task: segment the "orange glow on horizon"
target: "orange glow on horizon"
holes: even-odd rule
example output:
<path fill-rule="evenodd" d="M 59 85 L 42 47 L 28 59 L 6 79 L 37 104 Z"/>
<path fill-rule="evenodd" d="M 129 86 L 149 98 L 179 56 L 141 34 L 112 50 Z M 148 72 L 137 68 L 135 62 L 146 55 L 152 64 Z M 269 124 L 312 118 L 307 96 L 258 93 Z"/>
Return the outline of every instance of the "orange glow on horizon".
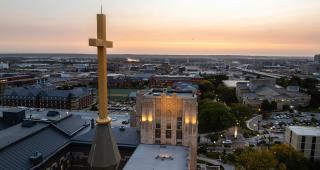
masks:
<path fill-rule="evenodd" d="M 248 0 L 230 0 L 226 1 L 216 0 L 163 0 L 159 1 L 141 0 L 106 1 L 102 6 L 106 6 L 105 12 L 107 16 L 107 37 L 114 42 L 114 48 L 107 53 L 158 54 L 232 54 L 255 55 L 287 55 L 312 56 L 319 52 L 320 40 L 320 19 L 319 0 L 310 0 L 306 1 L 296 0 L 270 0 L 266 1 Z M 101 1 L 70 0 L 42 1 L 28 0 L 30 1 L 11 0 L 0 2 L 0 53 L 14 52 L 23 53 L 40 53 L 44 52 L 55 53 L 96 53 L 94 49 L 88 48 L 87 37 L 95 37 L 95 15 L 100 9 Z M 37 2 L 37 6 L 32 5 Z"/>

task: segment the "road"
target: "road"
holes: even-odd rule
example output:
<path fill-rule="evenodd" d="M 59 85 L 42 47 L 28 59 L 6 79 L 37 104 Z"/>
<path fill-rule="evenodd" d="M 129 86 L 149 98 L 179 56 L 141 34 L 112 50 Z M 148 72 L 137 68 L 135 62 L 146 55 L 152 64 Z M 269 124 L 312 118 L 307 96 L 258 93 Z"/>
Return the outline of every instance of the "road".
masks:
<path fill-rule="evenodd" d="M 257 131 L 258 131 L 259 126 L 258 125 L 260 120 L 261 123 L 262 119 L 262 115 L 258 115 L 252 118 L 247 121 L 246 122 L 247 126 L 250 130 Z"/>

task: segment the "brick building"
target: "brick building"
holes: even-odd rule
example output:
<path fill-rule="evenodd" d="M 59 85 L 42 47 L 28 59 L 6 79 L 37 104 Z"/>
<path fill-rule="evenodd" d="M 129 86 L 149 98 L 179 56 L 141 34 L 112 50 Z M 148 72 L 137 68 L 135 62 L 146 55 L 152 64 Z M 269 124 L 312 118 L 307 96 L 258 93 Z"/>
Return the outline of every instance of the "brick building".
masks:
<path fill-rule="evenodd" d="M 89 106 L 93 103 L 93 99 L 92 90 L 88 88 L 82 87 L 75 88 L 70 90 L 60 90 L 49 88 L 45 88 L 38 86 L 28 86 L 24 87 L 19 87 L 9 88 L 5 89 L 3 93 L 0 97 L 1 101 L 1 105 L 6 106 L 22 106 L 40 108 L 66 109 L 81 109 L 85 108 Z"/>

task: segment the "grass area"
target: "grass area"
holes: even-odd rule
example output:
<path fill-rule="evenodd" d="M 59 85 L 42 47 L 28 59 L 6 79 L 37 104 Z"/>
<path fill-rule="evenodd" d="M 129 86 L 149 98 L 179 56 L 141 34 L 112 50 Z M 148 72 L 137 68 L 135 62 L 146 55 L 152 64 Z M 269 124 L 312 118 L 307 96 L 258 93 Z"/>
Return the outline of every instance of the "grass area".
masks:
<path fill-rule="evenodd" d="M 109 100 L 114 101 L 123 101 L 128 99 L 128 95 L 132 92 L 136 92 L 140 89 L 108 89 L 108 94 Z"/>
<path fill-rule="evenodd" d="M 241 130 L 241 132 L 245 138 L 248 138 L 256 136 L 258 134 L 260 134 L 256 131 L 254 131 L 247 128 L 248 127 L 243 127 Z"/>

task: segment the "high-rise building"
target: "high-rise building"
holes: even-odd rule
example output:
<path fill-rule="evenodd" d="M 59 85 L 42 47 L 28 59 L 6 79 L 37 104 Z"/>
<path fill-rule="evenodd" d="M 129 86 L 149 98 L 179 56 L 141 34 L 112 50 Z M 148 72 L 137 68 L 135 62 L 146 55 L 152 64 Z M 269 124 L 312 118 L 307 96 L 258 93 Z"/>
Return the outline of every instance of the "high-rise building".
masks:
<path fill-rule="evenodd" d="M 198 124 L 197 118 L 198 114 L 198 106 L 196 93 L 192 91 L 180 91 L 164 89 L 154 89 L 149 91 L 142 91 L 137 93 L 136 113 L 133 117 L 137 120 L 136 126 L 140 127 L 141 143 L 146 144 L 174 145 L 178 145 L 188 147 L 190 156 L 189 169 L 196 169 L 197 146 Z"/>

